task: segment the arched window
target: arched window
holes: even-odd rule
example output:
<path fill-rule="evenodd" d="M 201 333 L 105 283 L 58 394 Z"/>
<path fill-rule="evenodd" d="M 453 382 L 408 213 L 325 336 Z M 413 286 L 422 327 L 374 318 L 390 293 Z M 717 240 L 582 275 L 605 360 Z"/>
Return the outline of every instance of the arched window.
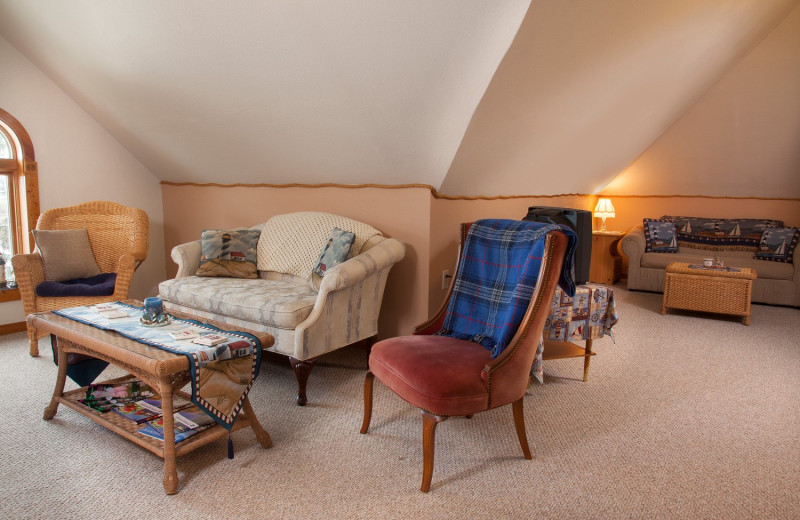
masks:
<path fill-rule="evenodd" d="M 5 110 L 0 109 L 0 250 L 6 262 L 7 279 L 13 280 L 10 259 L 14 254 L 30 252 L 32 244 L 29 231 L 34 228 L 39 214 L 38 189 L 38 171 L 33 146 L 29 135 L 20 122 Z"/>

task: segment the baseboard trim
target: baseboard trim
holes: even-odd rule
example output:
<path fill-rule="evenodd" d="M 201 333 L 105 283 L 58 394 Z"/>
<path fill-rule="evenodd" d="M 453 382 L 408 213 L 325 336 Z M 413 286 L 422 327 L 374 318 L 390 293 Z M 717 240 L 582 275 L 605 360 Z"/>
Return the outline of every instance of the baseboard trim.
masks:
<path fill-rule="evenodd" d="M 5 335 L 20 332 L 26 331 L 26 323 L 24 320 L 23 322 L 9 323 L 0 325 L 0 335 Z"/>

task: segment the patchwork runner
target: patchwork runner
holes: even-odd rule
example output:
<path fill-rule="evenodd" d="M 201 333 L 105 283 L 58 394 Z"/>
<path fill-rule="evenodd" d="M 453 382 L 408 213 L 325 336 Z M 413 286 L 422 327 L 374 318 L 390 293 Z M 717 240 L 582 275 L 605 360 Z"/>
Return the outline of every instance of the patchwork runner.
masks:
<path fill-rule="evenodd" d="M 112 318 L 106 317 L 89 305 L 55 310 L 54 313 L 101 329 L 114 331 L 132 340 L 188 357 L 191 375 L 191 401 L 226 429 L 231 430 L 256 377 L 260 366 L 262 350 L 259 340 L 253 335 L 238 331 L 225 331 L 197 321 L 181 319 L 170 316 L 171 321 L 168 325 L 159 327 L 144 327 L 139 322 L 143 308 L 120 302 L 114 302 L 114 306 L 124 313 L 126 317 Z M 222 342 L 212 346 L 207 346 L 191 342 L 195 338 L 177 339 L 170 335 L 179 331 L 192 331 L 200 336 L 211 333 L 225 337 Z"/>
<path fill-rule="evenodd" d="M 559 278 L 559 285 L 570 295 L 574 294 L 573 267 L 577 236 L 572 230 L 565 226 L 534 222 L 499 219 L 484 219 L 472 224 L 465 239 L 461 262 L 441 330 L 437 334 L 471 341 L 480 344 L 492 352 L 492 358 L 497 357 L 506 347 L 515 334 L 532 298 L 538 277 L 544 252 L 545 238 L 549 231 L 563 231 L 568 238 L 568 245 Z"/>

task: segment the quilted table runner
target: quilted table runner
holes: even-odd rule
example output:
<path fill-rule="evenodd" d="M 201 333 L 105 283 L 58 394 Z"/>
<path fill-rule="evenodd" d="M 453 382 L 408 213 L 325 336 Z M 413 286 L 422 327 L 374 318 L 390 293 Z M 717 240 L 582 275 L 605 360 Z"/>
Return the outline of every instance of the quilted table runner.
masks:
<path fill-rule="evenodd" d="M 180 319 L 171 316 L 170 324 L 158 327 L 146 327 L 140 324 L 143 308 L 120 302 L 114 302 L 112 307 L 120 312 L 120 317 L 109 317 L 107 309 L 101 313 L 95 306 L 82 306 L 55 310 L 54 313 L 101 329 L 114 331 L 133 340 L 188 357 L 191 375 L 191 401 L 224 427 L 230 430 L 258 373 L 262 353 L 260 341 L 252 334 L 236 331 L 224 331 L 210 325 L 191 320 Z M 204 338 L 212 342 L 220 341 L 212 345 L 204 345 L 193 342 L 199 338 Z"/>

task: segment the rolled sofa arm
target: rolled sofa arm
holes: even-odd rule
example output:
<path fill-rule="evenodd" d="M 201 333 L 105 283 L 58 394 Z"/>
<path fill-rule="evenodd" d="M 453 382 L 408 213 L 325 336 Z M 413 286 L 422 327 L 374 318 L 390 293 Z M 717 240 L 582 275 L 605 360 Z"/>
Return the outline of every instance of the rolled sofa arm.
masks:
<path fill-rule="evenodd" d="M 628 257 L 630 263 L 639 266 L 641 258 L 645 252 L 646 244 L 643 227 L 641 225 L 633 228 L 620 240 L 620 248 L 624 254 Z"/>
<path fill-rule="evenodd" d="M 178 270 L 175 278 L 187 277 L 195 275 L 200 265 L 201 251 L 201 241 L 197 240 L 192 242 L 181 244 L 173 248 L 171 252 L 171 257 L 178 266 Z"/>
<path fill-rule="evenodd" d="M 373 274 L 400 261 L 404 258 L 406 249 L 404 244 L 394 238 L 388 238 L 366 251 L 342 263 L 331 268 L 322 279 L 319 290 L 320 295 L 352 286 Z"/>

